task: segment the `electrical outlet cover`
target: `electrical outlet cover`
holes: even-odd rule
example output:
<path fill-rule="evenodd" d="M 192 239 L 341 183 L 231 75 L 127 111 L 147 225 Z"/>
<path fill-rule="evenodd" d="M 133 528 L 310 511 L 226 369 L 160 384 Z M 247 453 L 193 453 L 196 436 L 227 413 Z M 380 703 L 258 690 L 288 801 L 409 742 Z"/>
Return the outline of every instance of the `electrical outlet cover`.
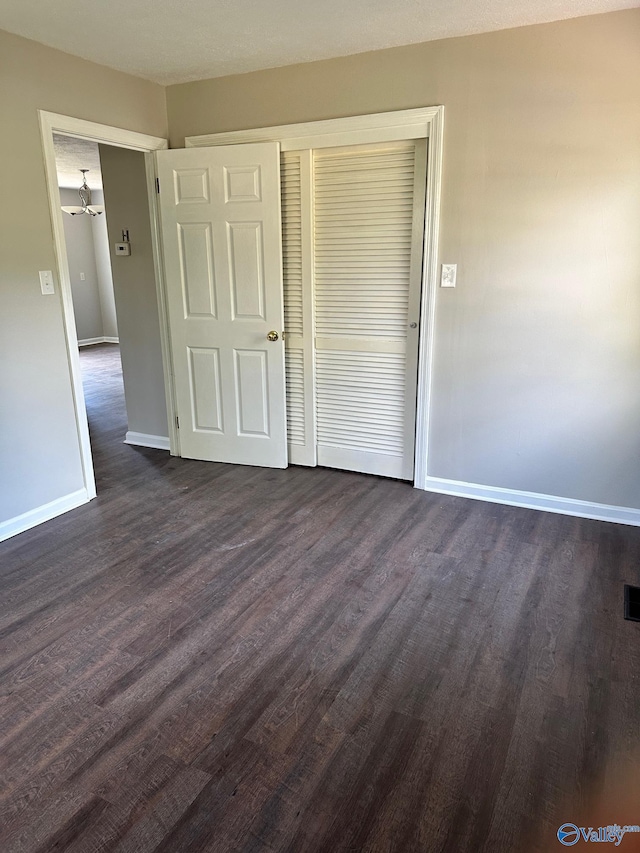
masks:
<path fill-rule="evenodd" d="M 41 291 L 43 295 L 50 295 L 55 292 L 54 287 L 54 282 L 53 275 L 52 271 L 48 270 L 49 271 L 39 271 L 39 277 L 40 281 Z"/>
<path fill-rule="evenodd" d="M 441 287 L 453 288 L 456 286 L 457 268 L 457 264 L 442 264 L 441 283 Z"/>

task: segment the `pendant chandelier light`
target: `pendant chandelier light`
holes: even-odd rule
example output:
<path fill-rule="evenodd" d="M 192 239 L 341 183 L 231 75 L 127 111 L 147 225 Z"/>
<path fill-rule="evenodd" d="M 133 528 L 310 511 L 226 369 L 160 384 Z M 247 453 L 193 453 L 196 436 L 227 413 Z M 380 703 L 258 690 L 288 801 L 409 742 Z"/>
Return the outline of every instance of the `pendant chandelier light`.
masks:
<path fill-rule="evenodd" d="M 91 191 L 86 181 L 86 173 L 90 170 L 86 169 L 79 169 L 83 175 L 83 183 L 78 192 L 81 202 L 81 206 L 62 206 L 63 211 L 71 215 L 88 214 L 91 216 L 96 216 L 104 212 L 104 205 L 92 205 Z"/>

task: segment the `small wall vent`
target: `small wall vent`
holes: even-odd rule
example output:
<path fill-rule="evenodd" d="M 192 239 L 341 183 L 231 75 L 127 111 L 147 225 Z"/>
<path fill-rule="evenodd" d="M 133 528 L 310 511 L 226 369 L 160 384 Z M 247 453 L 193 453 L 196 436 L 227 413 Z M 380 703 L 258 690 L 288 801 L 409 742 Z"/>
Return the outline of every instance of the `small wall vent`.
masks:
<path fill-rule="evenodd" d="M 625 584 L 624 589 L 624 618 L 628 620 L 640 622 L 640 587 Z"/>

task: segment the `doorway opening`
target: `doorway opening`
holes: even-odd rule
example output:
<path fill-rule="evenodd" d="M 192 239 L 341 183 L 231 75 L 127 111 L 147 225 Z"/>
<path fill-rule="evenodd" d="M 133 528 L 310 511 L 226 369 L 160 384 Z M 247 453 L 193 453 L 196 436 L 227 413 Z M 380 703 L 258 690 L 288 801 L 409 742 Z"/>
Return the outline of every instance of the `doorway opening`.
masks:
<path fill-rule="evenodd" d="M 123 441 L 127 431 L 127 417 L 118 332 L 118 324 L 99 146 L 95 141 L 54 134 L 57 176 L 62 210 L 65 242 L 80 363 L 93 457 L 107 457 L 114 441 Z"/>
<path fill-rule="evenodd" d="M 104 438 L 106 425 L 98 421 L 106 418 L 111 444 L 101 443 L 101 456 L 110 446 L 112 455 L 119 456 L 117 442 L 169 450 L 169 443 L 150 223 L 148 209 L 144 154 L 70 136 L 54 134 L 57 170 L 74 317 L 92 448 L 95 457 L 97 436 Z"/>
<path fill-rule="evenodd" d="M 167 356 L 163 348 L 158 261 L 154 204 L 150 204 L 150 191 L 154 184 L 154 164 L 150 152 L 166 147 L 166 140 L 40 111 L 40 122 L 67 348 L 78 436 L 88 501 L 97 494 L 91 438 L 110 436 L 110 444 L 96 443 L 93 452 L 103 454 L 105 446 L 131 453 L 122 443 L 170 449 L 165 371 Z M 77 192 L 85 175 L 93 197 L 88 208 L 97 215 L 79 211 L 86 205 Z M 130 240 L 133 249 L 122 258 L 115 245 Z M 66 158 L 74 178 L 58 179 Z M 72 207 L 73 216 L 62 210 Z"/>

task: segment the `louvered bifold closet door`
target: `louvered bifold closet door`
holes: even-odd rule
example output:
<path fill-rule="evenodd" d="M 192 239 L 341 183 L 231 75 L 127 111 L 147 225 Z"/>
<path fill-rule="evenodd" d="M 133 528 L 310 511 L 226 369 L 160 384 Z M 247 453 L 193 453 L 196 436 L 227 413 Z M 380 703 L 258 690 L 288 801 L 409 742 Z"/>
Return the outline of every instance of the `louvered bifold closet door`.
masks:
<path fill-rule="evenodd" d="M 314 366 L 312 274 L 313 267 L 312 228 L 312 159 L 310 150 L 285 152 L 281 153 L 281 182 L 285 335 L 285 356 L 288 446 L 289 463 L 312 466 L 316 464 L 315 406 L 314 400 L 315 386 Z"/>
<path fill-rule="evenodd" d="M 314 151 L 314 209 L 316 390 L 318 464 L 404 479 L 413 479 L 418 330 L 424 220 L 424 179 L 426 168 L 426 147 L 423 140 Z"/>

